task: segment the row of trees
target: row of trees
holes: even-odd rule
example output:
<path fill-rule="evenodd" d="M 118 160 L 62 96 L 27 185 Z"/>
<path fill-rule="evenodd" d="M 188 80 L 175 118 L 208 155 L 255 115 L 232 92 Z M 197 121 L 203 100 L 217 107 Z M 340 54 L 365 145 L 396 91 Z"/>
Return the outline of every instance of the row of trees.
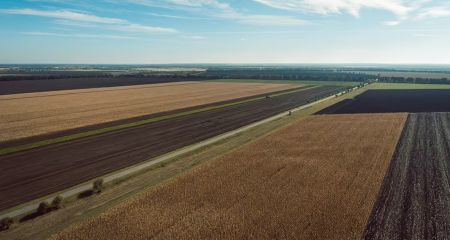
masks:
<path fill-rule="evenodd" d="M 54 211 L 60 209 L 64 207 L 65 200 L 62 196 L 58 195 L 49 203 L 46 201 L 41 202 L 35 212 L 22 218 L 21 221 L 25 221 L 39 216 L 44 215 L 52 211 Z M 103 179 L 98 179 L 93 182 L 92 188 L 93 189 L 89 190 L 91 194 L 100 194 L 104 189 Z M 6 217 L 0 220 L 0 231 L 3 231 L 9 229 L 14 222 L 14 219 L 10 217 Z"/>

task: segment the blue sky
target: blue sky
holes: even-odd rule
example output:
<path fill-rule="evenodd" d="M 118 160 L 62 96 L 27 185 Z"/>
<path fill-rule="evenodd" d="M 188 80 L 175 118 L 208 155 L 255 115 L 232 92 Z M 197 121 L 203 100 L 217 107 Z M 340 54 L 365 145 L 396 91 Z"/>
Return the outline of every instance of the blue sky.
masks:
<path fill-rule="evenodd" d="M 124 64 L 181 63 L 417 63 L 450 64 L 450 3 L 446 0 L 94 0 L 0 0 L 0 63 L 101 63 Z"/>

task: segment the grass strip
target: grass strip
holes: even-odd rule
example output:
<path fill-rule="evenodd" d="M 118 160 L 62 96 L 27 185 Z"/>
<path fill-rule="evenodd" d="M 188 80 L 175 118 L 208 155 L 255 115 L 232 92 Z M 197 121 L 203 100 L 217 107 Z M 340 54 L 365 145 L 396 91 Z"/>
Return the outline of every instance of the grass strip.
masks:
<path fill-rule="evenodd" d="M 22 151 L 30 150 L 35 148 L 44 147 L 49 145 L 62 143 L 98 135 L 140 126 L 148 124 L 171 119 L 190 115 L 203 112 L 215 110 L 232 106 L 242 104 L 259 100 L 267 98 L 263 96 L 240 101 L 213 106 L 198 109 L 162 116 L 152 118 L 134 122 L 130 123 L 113 126 L 89 131 L 65 136 L 39 141 L 32 143 L 0 149 L 0 155 L 10 154 Z M 293 90 L 280 93 L 272 94 L 269 93 L 267 96 L 275 97 L 296 92 L 301 91 L 307 89 L 313 88 L 315 86 L 307 88 L 298 88 Z"/>

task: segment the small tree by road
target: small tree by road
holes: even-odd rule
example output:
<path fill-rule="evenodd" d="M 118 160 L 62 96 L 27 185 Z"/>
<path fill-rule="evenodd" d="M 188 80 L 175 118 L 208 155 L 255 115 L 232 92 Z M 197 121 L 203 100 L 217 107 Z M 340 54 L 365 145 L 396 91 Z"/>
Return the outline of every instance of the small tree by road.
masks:
<path fill-rule="evenodd" d="M 102 192 L 104 188 L 103 183 L 103 179 L 98 179 L 94 181 L 93 186 L 93 192 L 97 194 L 101 193 Z"/>

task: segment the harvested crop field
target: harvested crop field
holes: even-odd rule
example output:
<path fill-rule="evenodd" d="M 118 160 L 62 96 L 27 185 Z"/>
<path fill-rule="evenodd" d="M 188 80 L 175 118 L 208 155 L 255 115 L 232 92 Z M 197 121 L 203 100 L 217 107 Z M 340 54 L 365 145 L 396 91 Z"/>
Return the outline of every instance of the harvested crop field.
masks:
<path fill-rule="evenodd" d="M 316 87 L 281 95 L 208 111 L 152 123 L 122 130 L 72 141 L 0 156 L 0 163 L 2 170 L 0 177 L 0 210 L 53 193 L 116 170 L 136 164 L 149 159 L 206 139 L 238 128 L 305 104 L 313 100 L 332 95 L 341 90 L 341 87 Z"/>
<path fill-rule="evenodd" d="M 76 90 L 6 95 L 0 96 L 0 133 L 0 142 L 55 132 L 129 118 L 201 105 L 288 89 L 299 86 L 297 85 L 279 84 L 217 83 L 184 82 L 180 83 L 155 84 L 126 87 L 103 88 L 84 90 Z"/>
<path fill-rule="evenodd" d="M 353 99 L 343 101 L 321 111 L 317 114 L 340 114 L 363 113 L 378 113 L 401 112 L 409 112 L 413 113 L 420 112 L 450 112 L 450 90 L 440 89 L 422 89 L 418 90 L 369 90 Z"/>
<path fill-rule="evenodd" d="M 423 113 L 419 114 L 410 114 L 406 126 L 382 188 L 365 233 L 365 239 L 447 239 L 450 235 L 450 186 L 449 182 L 450 168 L 450 113 Z"/>
<path fill-rule="evenodd" d="M 70 228 L 52 239 L 248 239 L 360 239 L 368 219 L 406 118 L 406 114 L 385 114 L 383 115 L 361 115 L 315 116 L 303 119 L 252 144 L 209 163 L 145 193 L 136 196 L 132 199 L 83 224 Z"/>

